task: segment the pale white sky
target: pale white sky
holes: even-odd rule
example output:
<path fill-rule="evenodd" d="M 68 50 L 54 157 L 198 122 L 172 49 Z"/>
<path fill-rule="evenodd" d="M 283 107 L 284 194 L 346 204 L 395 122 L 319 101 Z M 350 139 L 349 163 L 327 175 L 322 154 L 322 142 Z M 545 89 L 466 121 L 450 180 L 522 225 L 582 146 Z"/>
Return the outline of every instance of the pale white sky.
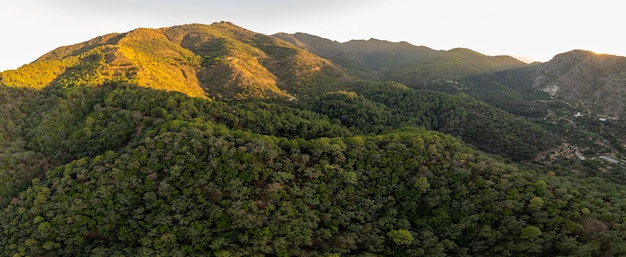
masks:
<path fill-rule="evenodd" d="M 557 54 L 575 49 L 626 56 L 626 38 L 623 27 L 626 23 L 622 0 L 569 1 L 555 0 L 529 0 L 519 1 L 497 0 L 268 0 L 88 0 L 0 0 L 0 30 L 3 36 L 0 40 L 0 70 L 13 69 L 31 62 L 57 47 L 82 42 L 98 36 L 114 32 L 125 32 L 139 27 L 156 28 L 193 23 L 211 23 L 225 20 L 253 31 L 265 34 L 303 32 L 343 42 L 353 39 L 365 39 L 374 38 L 392 41 L 406 41 L 415 45 L 422 45 L 439 50 L 447 50 L 457 47 L 469 48 L 487 55 L 508 55 L 524 57 L 539 61 L 547 61 Z"/>

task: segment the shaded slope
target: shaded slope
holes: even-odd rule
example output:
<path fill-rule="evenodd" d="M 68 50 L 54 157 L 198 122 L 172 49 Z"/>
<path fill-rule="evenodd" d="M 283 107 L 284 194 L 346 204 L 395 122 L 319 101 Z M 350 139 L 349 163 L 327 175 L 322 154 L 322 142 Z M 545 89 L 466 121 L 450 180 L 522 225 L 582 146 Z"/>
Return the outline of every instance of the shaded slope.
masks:
<path fill-rule="evenodd" d="M 179 119 L 200 119 L 221 124 L 235 130 L 242 130 L 260 134 L 296 138 L 340 137 L 352 135 L 347 128 L 331 123 L 327 117 L 309 111 L 292 108 L 282 104 L 267 102 L 233 102 L 231 106 L 223 102 L 189 97 L 181 93 L 160 91 L 122 84 L 108 83 L 103 86 L 48 87 L 42 90 L 0 86 L 0 117 L 3 121 L 0 126 L 0 204 L 8 202 L 34 178 L 41 176 L 50 168 L 85 157 L 92 157 L 108 151 L 117 151 L 132 143 L 147 131 L 164 122 Z"/>
<path fill-rule="evenodd" d="M 567 109 L 569 117 L 578 112 L 591 117 L 612 117 L 619 118 L 623 117 L 626 110 L 624 103 L 626 96 L 626 57 L 596 54 L 590 51 L 576 50 L 556 55 L 553 59 L 545 63 L 539 63 L 519 68 L 512 69 L 461 79 L 456 82 L 447 83 L 443 82 L 424 87 L 450 93 L 457 92 L 465 92 L 500 108 L 525 116 L 542 117 L 548 115 L 548 104 L 555 105 L 567 105 L 563 107 L 554 107 L 560 110 Z"/>
<path fill-rule="evenodd" d="M 538 66 L 534 75 L 533 87 L 549 93 L 555 97 L 577 107 L 581 111 L 589 114 L 593 113 L 604 116 L 623 117 L 626 110 L 626 57 L 596 54 L 588 51 L 576 50 L 558 55 L 548 62 Z"/>
<path fill-rule="evenodd" d="M 417 59 L 431 58 L 439 53 L 429 48 L 421 46 L 414 46 L 405 42 L 397 43 L 381 40 L 374 39 L 366 40 L 352 40 L 345 43 L 341 43 L 316 36 L 303 33 L 290 34 L 284 33 L 279 33 L 274 36 L 290 42 L 320 56 L 328 59 L 350 70 L 361 77 L 367 79 L 384 80 L 386 76 L 386 72 L 391 69 L 397 69 Z"/>
<path fill-rule="evenodd" d="M 27 149 L 28 142 L 24 137 L 25 132 L 29 129 L 25 121 L 39 96 L 39 91 L 31 89 L 25 88 L 8 87 L 0 85 L 0 196 L 0 205 L 6 204 L 11 199 L 28 186 L 28 181 L 35 177 L 42 175 L 49 168 L 46 156 L 38 152 Z"/>
<path fill-rule="evenodd" d="M 534 78 L 535 66 L 524 67 L 505 70 L 481 75 L 471 76 L 456 80 L 438 81 L 417 88 L 428 89 L 451 94 L 464 93 L 472 96 L 491 105 L 509 112 L 516 115 L 527 117 L 536 118 L 545 117 L 548 113 L 547 102 L 543 101 L 549 99 L 549 95 L 532 87 L 532 82 Z"/>
<path fill-rule="evenodd" d="M 378 80 L 391 80 L 403 83 L 413 87 L 427 85 L 438 81 L 455 80 L 471 76 L 490 73 L 498 71 L 526 66 L 523 62 L 508 56 L 486 56 L 471 50 L 459 48 L 446 51 L 438 51 L 422 46 L 415 46 L 405 42 L 396 43 L 377 39 L 363 40 L 353 40 L 345 43 L 341 43 L 303 33 L 290 34 L 280 33 L 273 36 L 281 38 L 321 56 L 329 59 L 350 69 L 364 78 Z"/>
<path fill-rule="evenodd" d="M 456 80 L 478 75 L 487 74 L 499 71 L 526 66 L 523 62 L 507 56 L 499 56 L 493 57 L 484 55 L 469 49 L 458 48 L 443 52 L 439 55 L 431 59 L 416 60 L 412 63 L 389 72 L 387 78 L 396 81 L 412 86 L 420 86 L 427 85 L 441 81 Z"/>
<path fill-rule="evenodd" d="M 535 124 L 489 105 L 467 95 L 451 95 L 425 90 L 414 90 L 400 84 L 390 83 L 360 83 L 353 87 L 354 93 L 334 93 L 321 96 L 318 101 L 313 103 L 311 108 L 341 121 L 344 126 L 353 127 L 363 133 L 378 133 L 395 129 L 406 126 L 416 126 L 449 134 L 454 135 L 484 151 L 510 158 L 517 161 L 531 159 L 541 152 L 557 145 L 561 141 L 558 137 Z"/>
<path fill-rule="evenodd" d="M 577 112 L 594 117 L 612 117 L 621 118 L 625 110 L 624 100 L 626 96 L 626 57 L 596 54 L 589 51 L 576 50 L 559 54 L 546 63 L 535 64 L 520 68 L 507 70 L 460 80 L 466 88 L 477 92 L 482 90 L 480 99 L 489 102 L 495 102 L 487 99 L 510 95 L 507 91 L 515 91 L 518 99 L 524 99 L 530 108 L 543 111 L 543 116 L 547 115 L 547 109 L 544 103 L 563 104 L 568 106 L 569 116 Z M 508 110 L 523 106 L 524 102 L 512 100 Z M 506 101 L 496 105 L 506 110 Z M 473 92 L 465 90 L 469 93 Z"/>

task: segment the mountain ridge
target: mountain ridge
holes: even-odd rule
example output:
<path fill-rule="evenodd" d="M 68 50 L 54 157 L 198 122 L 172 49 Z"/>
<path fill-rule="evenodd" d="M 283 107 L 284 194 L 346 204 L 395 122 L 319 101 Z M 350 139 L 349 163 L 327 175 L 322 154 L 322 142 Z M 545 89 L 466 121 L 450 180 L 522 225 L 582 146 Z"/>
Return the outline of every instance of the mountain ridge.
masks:
<path fill-rule="evenodd" d="M 209 25 L 195 24 L 156 29 L 139 28 L 125 33 L 115 33 L 101 36 L 85 42 L 58 48 L 44 55 L 36 61 L 17 69 L 0 73 L 0 83 L 12 86 L 22 86 L 27 84 L 38 88 L 61 83 L 71 77 L 75 81 L 79 78 L 86 84 L 98 84 L 110 80 L 132 81 L 137 84 L 158 89 L 178 91 L 196 97 L 257 98 L 292 98 L 300 92 L 316 87 L 324 87 L 325 83 L 334 84 L 339 80 L 349 80 L 350 76 L 340 68 L 327 61 L 274 38 L 247 30 L 228 22 L 220 22 Z M 204 47 L 211 47 L 212 56 L 202 55 L 208 49 L 194 48 L 194 44 L 204 44 Z M 102 74 L 98 71 L 105 71 L 109 73 Z M 185 48 L 182 44 L 193 49 Z"/>
<path fill-rule="evenodd" d="M 353 40 L 342 43 L 303 33 L 288 34 L 284 33 L 279 33 L 274 36 L 291 42 L 346 67 L 360 76 L 369 79 L 382 81 L 391 80 L 406 84 L 410 86 L 419 86 L 437 81 L 457 80 L 464 77 L 490 73 L 507 69 L 523 67 L 528 64 L 509 56 L 487 56 L 467 48 L 456 48 L 449 50 L 434 50 L 425 46 L 416 46 L 406 42 L 392 42 L 378 39 L 360 40 Z"/>
<path fill-rule="evenodd" d="M 437 51 L 424 46 L 415 46 L 405 42 L 391 42 L 377 39 L 363 40 L 353 40 L 342 43 L 303 33 L 288 34 L 281 33 L 273 35 L 292 42 L 343 65 L 365 78 L 376 80 L 390 80 L 399 82 L 415 88 L 425 88 L 439 90 L 436 88 L 458 88 L 454 90 L 444 89 L 444 92 L 461 91 L 484 85 L 471 85 L 462 81 L 496 73 L 512 71 L 518 69 L 528 69 L 532 82 L 506 81 L 507 85 L 498 85 L 493 88 L 502 91 L 523 87 L 527 95 L 529 90 L 542 91 L 550 94 L 557 99 L 576 107 L 585 114 L 619 118 L 626 112 L 624 101 L 626 97 L 626 90 L 624 86 L 626 79 L 626 57 L 608 54 L 598 54 L 588 50 L 575 49 L 567 52 L 557 54 L 546 62 L 536 62 L 528 64 L 508 55 L 487 56 L 467 48 L 456 48 L 445 51 L 441 50 Z M 481 100 L 497 101 L 479 97 Z M 361 51 L 361 55 L 355 54 Z"/>
<path fill-rule="evenodd" d="M 459 48 L 448 51 L 438 51 L 425 47 L 414 46 L 406 42 L 398 43 L 375 39 L 350 41 L 342 44 L 307 34 L 268 36 L 245 29 L 228 22 L 218 22 L 210 25 L 192 24 L 154 29 L 140 28 L 124 33 L 112 33 L 73 45 L 60 47 L 46 54 L 33 63 L 14 71 L 0 73 L 0 83 L 9 86 L 31 85 L 35 89 L 52 87 L 51 91 L 66 88 L 129 84 L 160 90 L 181 92 L 189 96 L 217 100 L 248 100 L 255 99 L 294 100 L 300 97 L 304 103 L 321 99 L 334 92 L 360 93 L 368 91 L 358 87 L 371 76 L 381 80 L 402 81 L 393 76 L 418 80 L 450 81 L 449 77 L 479 75 L 492 69 L 499 70 L 495 65 L 508 63 L 514 66 L 522 65 L 511 58 L 489 57 L 469 49 Z M 381 93 L 393 95 L 405 95 L 392 101 L 381 99 L 378 107 L 368 99 L 355 102 L 349 99 L 338 99 L 337 103 L 354 112 L 335 117 L 332 111 L 326 115 L 348 123 L 342 124 L 350 128 L 355 124 L 368 125 L 360 121 L 350 121 L 341 117 L 360 114 L 359 108 L 373 108 L 372 113 L 383 105 L 391 106 L 401 99 L 413 102 L 423 99 L 423 111 L 408 107 L 395 112 L 402 112 L 393 119 L 378 117 L 383 121 L 379 126 L 382 130 L 401 125 L 416 126 L 448 132 L 475 144 L 479 149 L 509 157 L 515 160 L 533 158 L 538 151 L 551 146 L 559 140 L 544 130 L 535 128 L 529 122 L 495 110 L 490 106 L 477 103 L 471 98 L 447 97 L 426 92 L 392 92 L 396 89 Z M 485 124 L 475 124 L 466 117 L 485 117 L 485 113 L 498 118 L 503 123 L 537 132 L 537 138 L 524 139 L 525 135 L 514 129 L 500 128 L 492 121 Z M 308 51 L 306 46 L 344 53 L 325 58 Z M 434 71 L 443 77 L 415 77 L 414 73 Z M 471 133 L 465 133 L 462 128 L 464 124 L 476 129 Z M 493 140 L 485 140 L 480 132 L 486 132 L 493 135 Z M 436 116 L 446 114 L 454 118 L 441 119 Z M 525 141 L 512 146 L 506 141 Z M 458 105 L 456 101 L 465 101 L 469 105 Z M 526 143 L 538 138 L 543 142 Z M 416 115 L 413 120 L 403 115 Z M 355 64 L 335 64 L 336 61 Z M 453 112 L 464 112 L 456 117 Z M 386 88 L 387 84 L 374 84 Z M 40 132 L 46 134 L 44 125 Z M 50 138 L 61 139 L 51 134 Z M 476 65 L 472 61 L 482 61 Z"/>
<path fill-rule="evenodd" d="M 230 100 L 263 99 L 293 100 L 302 97 L 316 97 L 334 91 L 360 91 L 352 85 L 358 81 L 396 81 L 415 89 L 426 89 L 449 93 L 464 93 L 505 111 L 532 118 L 543 117 L 552 113 L 541 93 L 556 83 L 570 83 L 571 88 L 562 89 L 553 101 L 562 101 L 589 115 L 593 114 L 608 118 L 619 118 L 624 107 L 619 94 L 620 79 L 614 75 L 619 73 L 623 62 L 619 56 L 596 55 L 589 51 L 577 50 L 560 54 L 548 62 L 537 64 L 526 64 L 510 56 L 488 56 L 467 48 L 456 48 L 444 51 L 402 42 L 393 42 L 371 38 L 367 40 L 353 40 L 343 43 L 304 33 L 265 35 L 251 31 L 228 22 L 217 22 L 212 24 L 190 24 L 155 29 L 140 28 L 124 33 L 111 33 L 80 43 L 55 49 L 33 62 L 18 69 L 0 73 L 0 83 L 9 86 L 27 86 L 39 89 L 49 86 L 62 86 L 99 85 L 109 83 L 129 83 L 159 90 L 176 91 L 195 97 Z M 583 80 L 580 76 L 592 73 L 600 74 L 599 78 Z M 584 97 L 586 94 L 593 97 L 576 102 L 566 97 Z M 587 72 L 572 73 L 573 67 Z M 597 56 L 610 61 L 594 61 Z M 592 86 L 607 79 L 605 84 Z M 612 91 L 618 94 L 607 94 Z"/>
<path fill-rule="evenodd" d="M 401 82 L 412 87 L 419 87 L 443 81 L 456 81 L 466 77 L 487 74 L 504 70 L 537 65 L 547 66 L 564 54 L 577 52 L 574 51 L 558 54 L 546 63 L 526 64 L 508 55 L 487 56 L 467 48 L 456 48 L 448 50 L 434 50 L 425 46 L 416 46 L 406 42 L 392 42 L 373 38 L 366 40 L 351 40 L 343 43 L 304 33 L 279 33 L 269 36 L 250 31 L 228 22 L 217 22 L 210 25 L 192 24 L 157 29 L 141 28 L 124 33 L 111 33 L 77 44 L 59 47 L 45 54 L 33 62 L 14 70 L 7 70 L 0 75 L 0 82 L 6 85 L 29 84 L 40 88 L 62 79 L 66 69 L 70 69 L 81 59 L 81 55 L 98 48 L 103 51 L 104 63 L 110 66 L 100 68 L 114 70 L 108 74 L 91 74 L 87 76 L 102 76 L 99 81 L 115 79 L 130 80 L 160 89 L 180 91 L 194 96 L 207 97 L 246 97 L 253 94 L 257 97 L 284 98 L 289 99 L 302 92 L 299 88 L 310 86 L 311 81 L 300 81 L 296 78 L 316 76 L 314 70 L 320 67 L 327 70 L 317 74 L 333 74 L 324 78 L 339 77 L 346 82 L 354 79 L 344 71 L 347 70 L 361 78 L 385 81 L 389 80 Z M 150 65 L 138 63 L 148 55 L 157 53 L 145 52 L 138 57 L 134 51 L 124 51 L 124 44 L 132 43 L 131 38 L 151 35 L 163 34 L 172 44 L 169 55 L 173 60 L 167 64 L 148 61 L 153 67 L 144 69 L 137 68 Z M 198 48 L 202 44 L 207 44 L 210 38 L 228 38 L 239 42 L 234 49 L 247 49 L 233 52 L 222 48 L 225 55 L 239 55 L 245 61 L 237 62 L 239 58 L 232 56 L 210 56 L 202 56 L 208 50 Z M 266 52 L 257 48 L 264 46 L 255 41 L 266 41 L 265 51 L 288 50 L 292 56 L 278 60 L 276 54 L 269 59 Z M 204 42 L 192 42 L 184 33 L 185 28 L 189 29 L 188 33 L 206 33 Z M 608 116 L 617 116 L 620 103 L 611 100 L 612 109 L 598 108 Z M 533 86 L 545 92 L 549 83 L 538 77 Z M 312 61 L 308 68 L 297 70 L 285 70 L 285 67 L 299 67 L 303 61 Z M 18 77 L 39 77 L 38 81 L 26 83 Z M 172 70 L 168 73 L 153 76 L 149 70 Z M 304 49 L 321 57 L 317 59 L 306 52 L 293 49 Z M 318 87 L 326 82 L 313 82 L 313 87 Z M 92 63 L 92 69 L 98 69 L 98 63 Z M 258 60 L 273 60 L 269 63 L 258 62 Z M 291 44 L 280 43 L 275 37 Z M 218 88 L 206 84 L 224 85 Z M 598 96 L 594 96 L 590 102 L 597 101 Z M 28 76 L 19 73 L 37 74 Z M 297 74 L 290 77 L 282 74 Z M 224 47 L 215 42 L 217 48 Z M 211 88 L 215 92 L 205 92 Z M 85 67 L 73 67 L 79 70 Z M 538 73 L 537 77 L 546 76 Z M 69 71 L 73 73 L 86 71 Z"/>

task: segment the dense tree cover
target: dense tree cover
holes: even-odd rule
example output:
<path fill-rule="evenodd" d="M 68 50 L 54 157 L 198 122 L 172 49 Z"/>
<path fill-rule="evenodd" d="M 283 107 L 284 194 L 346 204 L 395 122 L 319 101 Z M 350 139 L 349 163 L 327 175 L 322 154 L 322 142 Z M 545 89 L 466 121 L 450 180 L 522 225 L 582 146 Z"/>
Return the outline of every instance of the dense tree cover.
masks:
<path fill-rule="evenodd" d="M 24 189 L 29 184 L 31 179 L 45 171 L 46 162 L 43 155 L 26 149 L 26 142 L 22 136 L 25 129 L 26 129 L 22 119 L 26 118 L 30 108 L 29 102 L 38 95 L 37 91 L 24 88 L 9 87 L 0 85 L 0 122 L 0 154 L 0 205 L 9 201 L 11 197 Z"/>
<path fill-rule="evenodd" d="M 326 117 L 309 111 L 297 109 L 271 102 L 234 102 L 230 104 L 197 98 L 191 98 L 179 93 L 170 93 L 114 83 L 99 87 L 65 86 L 52 86 L 39 91 L 22 88 L 3 87 L 0 96 L 3 104 L 0 108 L 0 114 L 3 121 L 0 125 L 0 173 L 3 183 L 0 189 L 0 202 L 8 202 L 12 196 L 29 184 L 31 179 L 49 168 L 84 157 L 93 156 L 109 150 L 120 149 L 142 135 L 143 130 L 173 120 L 190 120 L 196 118 L 222 123 L 232 128 L 261 134 L 308 139 L 323 136 L 334 137 L 352 135 L 347 128 L 331 123 Z"/>
<path fill-rule="evenodd" d="M 394 129 L 405 126 L 416 126 L 434 130 L 454 135 L 484 151 L 501 155 L 516 160 L 531 159 L 539 153 L 555 145 L 559 142 L 558 138 L 541 127 L 530 122 L 488 105 L 464 94 L 456 95 L 450 95 L 424 90 L 411 90 L 402 85 L 393 83 L 359 83 L 352 88 L 358 93 L 350 92 L 344 92 L 327 94 L 319 98 L 314 102 L 309 104 L 311 109 L 327 115 L 331 118 L 339 119 L 344 125 L 362 133 L 375 132 Z"/>
<path fill-rule="evenodd" d="M 536 118 L 543 118 L 548 113 L 548 106 L 544 101 L 550 99 L 548 93 L 533 88 L 533 76 L 534 66 L 519 68 L 482 75 L 465 78 L 460 80 L 466 88 L 463 92 L 471 95 L 489 104 L 517 115 Z M 437 90 L 437 86 L 431 86 L 427 88 Z"/>
<path fill-rule="evenodd" d="M 201 119 L 223 124 L 234 129 L 246 130 L 254 133 L 294 138 L 338 137 L 352 135 L 349 130 L 337 124 L 333 124 L 327 117 L 310 111 L 294 108 L 278 102 L 250 101 L 234 101 L 229 103 L 189 97 L 179 93 L 156 91 L 129 85 L 114 83 L 109 83 L 100 87 L 81 87 L 67 86 L 49 87 L 42 91 L 42 96 L 36 100 L 34 110 L 26 121 L 29 128 L 26 135 L 29 147 L 53 157 L 57 160 L 65 162 L 87 156 L 91 156 L 126 145 L 134 137 L 140 136 L 143 129 L 162 124 L 167 121 Z"/>
<path fill-rule="evenodd" d="M 67 68 L 78 64 L 80 58 L 76 57 L 59 60 L 40 61 L 29 65 L 22 66 L 15 70 L 8 70 L 0 73 L 0 84 L 8 86 L 35 88 L 42 88 L 48 85 L 52 82 L 59 76 L 64 73 Z"/>
<path fill-rule="evenodd" d="M 44 179 L 34 179 L 31 186 L 6 206 L 1 217 L 3 250 L 20 256 L 48 254 L 52 256 L 81 255 L 110 256 L 190 256 L 207 254 L 236 256 L 255 255 L 377 254 L 414 256 L 473 255 L 511 256 L 521 254 L 571 255 L 592 256 L 603 251 L 624 252 L 620 199 L 593 198 L 583 201 L 584 193 L 556 177 L 545 176 L 529 171 L 522 172 L 475 153 L 450 136 L 419 130 L 375 136 L 306 140 L 277 138 L 229 130 L 221 126 L 196 120 L 191 122 L 174 120 L 146 132 L 145 137 L 132 146 L 117 152 L 109 151 L 91 158 L 82 158 L 49 171 Z"/>
<path fill-rule="evenodd" d="M 444 128 L 434 109 L 423 108 L 427 96 L 380 87 L 361 87 L 361 92 L 342 92 L 326 95 L 309 110 L 299 108 L 310 103 L 251 101 L 220 102 L 121 84 L 110 83 L 99 87 L 65 86 L 49 87 L 39 92 L 15 89 L 4 91 L 6 97 L 27 96 L 32 100 L 3 108 L 3 118 L 22 120 L 19 127 L 5 137 L 16 153 L 26 154 L 22 159 L 9 157 L 14 164 L 3 163 L 0 169 L 2 175 L 20 165 L 43 173 L 24 173 L 2 192 L 3 207 L 0 216 L 0 251 L 12 256 L 328 256 L 353 255 L 424 256 L 589 256 L 626 254 L 624 186 L 598 177 L 575 177 L 562 170 L 546 173 L 541 166 L 527 168 L 510 166 L 473 149 L 452 136 L 414 127 Z M 409 103 L 392 106 L 382 99 L 396 97 L 399 91 Z M 388 128 L 403 122 L 413 125 L 394 131 Z M 409 110 L 411 119 L 400 120 L 402 110 Z M 454 97 L 471 103 L 471 98 Z"/>
<path fill-rule="evenodd" d="M 324 94 L 310 102 L 304 102 L 303 106 L 307 107 L 316 112 L 327 115 L 329 118 L 338 120 L 344 126 L 349 128 L 356 133 L 379 133 L 383 131 L 396 128 L 399 123 L 399 119 L 393 115 L 389 109 L 384 104 L 376 103 L 354 92 L 342 91 Z"/>
<path fill-rule="evenodd" d="M 614 152 L 619 159 L 626 154 L 626 139 L 622 137 L 626 134 L 626 124 L 618 120 L 607 119 L 602 121 L 597 117 L 574 117 L 571 115 L 567 118 L 557 118 L 545 120 L 540 123 L 547 128 L 555 131 L 574 144 L 580 146 L 583 150 L 583 152 L 592 155 L 602 153 L 600 154 L 613 155 Z"/>
<path fill-rule="evenodd" d="M 411 86 L 415 89 L 427 89 L 440 92 L 452 94 L 462 93 L 470 95 L 491 105 L 516 115 L 534 118 L 544 117 L 548 111 L 547 105 L 542 101 L 550 98 L 547 93 L 534 89 L 531 82 L 527 82 L 522 78 L 525 72 L 530 69 L 526 68 L 524 69 L 515 69 L 478 76 L 474 76 L 455 80 L 437 80 L 421 85 Z M 519 85 L 527 85 L 527 83 L 532 86 L 526 87 L 518 86 Z"/>

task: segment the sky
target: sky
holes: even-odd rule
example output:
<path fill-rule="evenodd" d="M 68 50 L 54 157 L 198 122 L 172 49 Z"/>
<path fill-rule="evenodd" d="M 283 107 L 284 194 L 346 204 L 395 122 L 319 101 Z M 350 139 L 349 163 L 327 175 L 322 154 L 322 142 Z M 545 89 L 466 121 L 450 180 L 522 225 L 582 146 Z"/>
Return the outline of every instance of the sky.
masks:
<path fill-rule="evenodd" d="M 623 27 L 626 22 L 621 0 L 595 0 L 591 1 L 571 0 L 400 0 L 231 0 L 76 0 L 0 0 L 0 30 L 3 36 L 0 40 L 0 71 L 17 68 L 34 60 L 57 47 L 74 44 L 113 32 L 122 33 L 138 28 L 157 28 L 194 23 L 210 24 L 214 22 L 227 21 L 256 32 L 269 35 L 280 32 L 292 33 L 303 32 L 342 42 L 354 39 L 368 39 L 373 38 L 395 42 L 403 41 L 440 50 L 447 50 L 458 47 L 469 48 L 486 55 L 509 55 L 523 59 L 542 62 L 549 61 L 554 55 L 576 49 L 589 50 L 598 53 L 626 56 L 626 38 Z"/>

